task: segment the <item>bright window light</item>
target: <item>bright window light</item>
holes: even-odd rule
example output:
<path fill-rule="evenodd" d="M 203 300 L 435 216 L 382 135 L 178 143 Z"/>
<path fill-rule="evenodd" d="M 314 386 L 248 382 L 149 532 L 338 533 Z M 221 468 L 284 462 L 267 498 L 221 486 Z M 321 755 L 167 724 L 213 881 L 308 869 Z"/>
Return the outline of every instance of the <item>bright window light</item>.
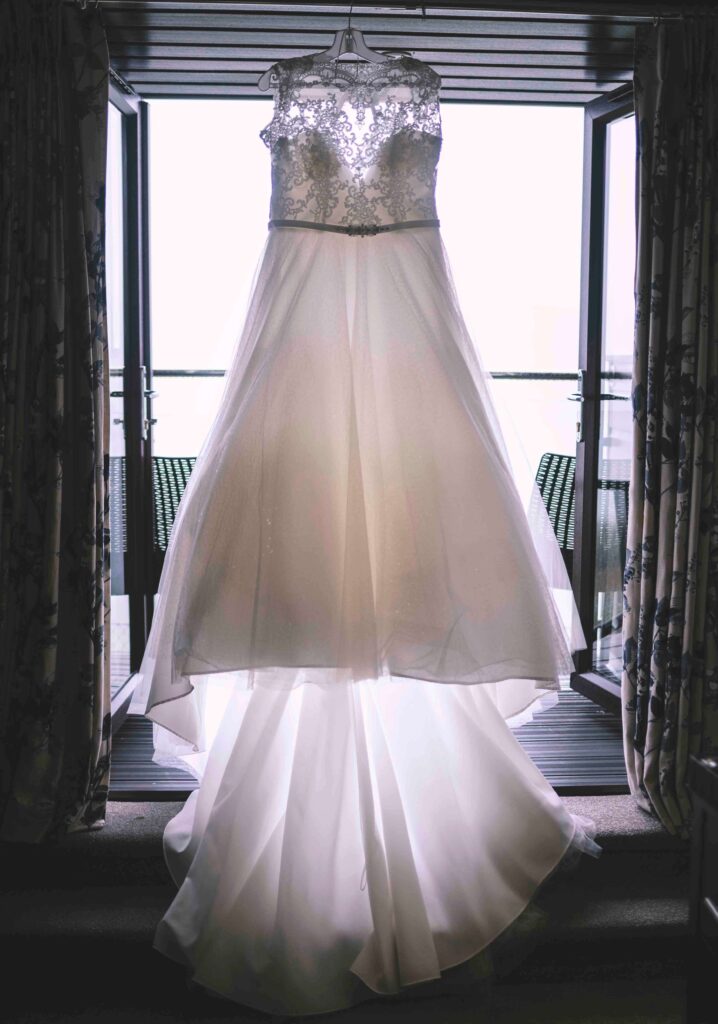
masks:
<path fill-rule="evenodd" d="M 577 107 L 447 104 L 442 109 L 444 136 L 437 189 L 437 206 L 450 263 L 467 324 L 486 368 L 492 371 L 546 371 L 574 373 L 577 367 L 580 255 L 583 110 Z M 266 239 L 270 194 L 269 152 L 257 134 L 271 118 L 271 100 L 156 100 L 150 106 L 151 303 L 154 369 L 225 369 L 242 326 L 252 280 Z M 575 382 L 511 381 L 494 381 L 500 415 L 510 417 L 533 466 L 544 451 L 575 451 L 575 405 L 566 399 Z M 221 377 L 161 378 L 157 379 L 155 454 L 196 454 L 212 421 L 222 386 Z"/>

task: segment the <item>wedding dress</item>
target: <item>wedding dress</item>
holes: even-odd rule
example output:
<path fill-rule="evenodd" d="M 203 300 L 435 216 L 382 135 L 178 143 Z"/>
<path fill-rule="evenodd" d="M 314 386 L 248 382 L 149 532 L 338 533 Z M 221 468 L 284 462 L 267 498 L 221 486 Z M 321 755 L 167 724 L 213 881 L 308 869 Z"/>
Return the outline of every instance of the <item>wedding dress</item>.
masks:
<path fill-rule="evenodd" d="M 424 62 L 404 55 L 381 62 L 317 61 L 310 54 L 274 64 L 274 116 L 259 135 L 270 149 L 272 181 L 270 225 L 216 416 L 198 457 L 175 519 L 140 677 L 158 762 L 182 760 L 202 782 L 164 832 L 164 856 L 178 891 L 156 931 L 155 949 L 187 966 L 195 983 L 257 1009 L 298 1015 L 335 1010 L 376 994 L 396 993 L 482 954 L 525 910 L 542 882 L 583 853 L 600 855 L 592 819 L 570 813 L 510 729 L 556 701 L 560 676 L 574 670 L 570 652 L 586 646 L 563 562 L 536 485 L 502 435 L 489 382 L 461 314 L 436 216 L 435 183 L 441 140 L 438 75 Z"/>

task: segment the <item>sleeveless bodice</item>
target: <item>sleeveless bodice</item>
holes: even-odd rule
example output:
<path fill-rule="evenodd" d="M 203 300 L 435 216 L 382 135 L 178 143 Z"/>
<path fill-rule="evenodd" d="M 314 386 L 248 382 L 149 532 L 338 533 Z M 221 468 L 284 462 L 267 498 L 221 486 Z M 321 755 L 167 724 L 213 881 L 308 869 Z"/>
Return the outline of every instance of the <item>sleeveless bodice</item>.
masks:
<path fill-rule="evenodd" d="M 270 71 L 276 88 L 273 119 L 259 134 L 271 152 L 272 191 L 269 218 L 349 226 L 393 224 L 436 217 L 435 182 L 441 143 L 441 125 L 439 101 L 440 76 L 427 64 L 407 55 L 377 63 L 360 60 L 317 62 L 312 54 L 275 63 Z"/>

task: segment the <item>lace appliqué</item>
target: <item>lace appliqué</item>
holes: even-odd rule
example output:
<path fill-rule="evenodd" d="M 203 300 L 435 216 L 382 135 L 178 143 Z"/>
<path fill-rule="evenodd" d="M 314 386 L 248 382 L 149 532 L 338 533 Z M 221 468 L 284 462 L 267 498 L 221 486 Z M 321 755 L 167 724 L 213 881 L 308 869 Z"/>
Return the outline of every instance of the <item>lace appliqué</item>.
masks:
<path fill-rule="evenodd" d="M 272 155 L 272 198 L 269 217 L 318 221 L 341 224 L 377 224 L 437 217 L 434 193 L 441 138 L 441 124 L 439 100 L 440 77 L 430 66 L 412 57 L 391 58 L 384 62 L 344 61 L 316 62 L 311 55 L 279 62 L 270 69 L 276 85 L 274 116 L 260 134 Z"/>

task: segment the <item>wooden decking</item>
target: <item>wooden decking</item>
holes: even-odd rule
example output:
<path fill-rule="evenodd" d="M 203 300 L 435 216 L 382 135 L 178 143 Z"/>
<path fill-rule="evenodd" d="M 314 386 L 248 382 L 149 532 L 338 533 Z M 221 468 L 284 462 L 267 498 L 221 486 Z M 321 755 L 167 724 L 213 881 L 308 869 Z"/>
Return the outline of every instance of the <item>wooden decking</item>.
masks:
<path fill-rule="evenodd" d="M 534 720 L 515 730 L 518 740 L 560 795 L 620 794 L 628 791 L 623 753 L 621 723 L 619 718 L 603 710 L 579 694 L 565 688 L 560 692 L 558 705 L 539 714 Z M 142 715 L 130 714 L 113 739 L 110 800 L 184 800 L 198 785 L 196 780 L 178 764 L 175 770 L 152 762 L 152 723 Z"/>

